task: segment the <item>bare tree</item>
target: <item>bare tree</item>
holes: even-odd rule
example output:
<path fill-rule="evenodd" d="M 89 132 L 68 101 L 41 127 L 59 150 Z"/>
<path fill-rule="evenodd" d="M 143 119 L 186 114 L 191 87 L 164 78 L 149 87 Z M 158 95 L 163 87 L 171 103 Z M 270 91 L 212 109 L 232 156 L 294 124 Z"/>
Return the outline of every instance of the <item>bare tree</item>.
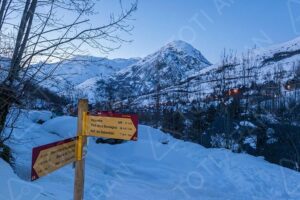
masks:
<path fill-rule="evenodd" d="M 11 6 L 12 2 L 12 0 L 3 0 L 1 1 L 0 2 L 0 30 L 1 30 L 5 20 L 9 14 L 9 12 L 8 12 Z"/>
<path fill-rule="evenodd" d="M 0 66 L 5 71 L 4 78 L 0 80 L 0 132 L 1 134 L 5 126 L 5 122 L 9 111 L 12 106 L 17 103 L 21 103 L 22 95 L 28 81 L 39 84 L 51 77 L 63 60 L 88 49 L 95 49 L 103 53 L 108 52 L 120 47 L 121 43 L 126 41 L 119 36 L 120 32 L 129 33 L 133 28 L 130 24 L 131 17 L 137 6 L 137 2 L 135 1 L 126 6 L 120 1 L 120 9 L 118 14 L 111 14 L 107 19 L 103 19 L 102 24 L 95 23 L 91 16 L 98 14 L 94 11 L 96 0 L 3 0 L 0 4 L 0 28 L 1 50 L 5 40 L 9 44 L 13 44 L 6 55 L 10 55 L 10 62 L 7 67 Z M 51 68 L 46 63 L 56 61 L 57 65 Z M 0 141 L 2 137 L 0 133 Z"/>

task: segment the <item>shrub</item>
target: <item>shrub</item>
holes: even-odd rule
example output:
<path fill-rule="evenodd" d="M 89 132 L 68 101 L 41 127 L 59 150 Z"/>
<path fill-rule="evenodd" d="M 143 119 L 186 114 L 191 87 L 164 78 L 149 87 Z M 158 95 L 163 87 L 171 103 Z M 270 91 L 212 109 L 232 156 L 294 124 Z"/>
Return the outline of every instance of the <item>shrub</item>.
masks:
<path fill-rule="evenodd" d="M 11 165 L 13 164 L 13 159 L 12 155 L 11 150 L 9 147 L 2 143 L 0 143 L 0 158 L 1 158 L 5 161 Z"/>

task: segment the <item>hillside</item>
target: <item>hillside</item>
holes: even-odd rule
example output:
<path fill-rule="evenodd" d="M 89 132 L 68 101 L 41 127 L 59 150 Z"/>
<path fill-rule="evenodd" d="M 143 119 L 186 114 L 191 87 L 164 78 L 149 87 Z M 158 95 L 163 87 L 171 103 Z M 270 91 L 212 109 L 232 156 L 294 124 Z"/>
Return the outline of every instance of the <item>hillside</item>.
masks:
<path fill-rule="evenodd" d="M 168 87 L 178 83 L 186 79 L 192 75 L 205 68 L 211 65 L 209 61 L 196 49 L 189 44 L 185 42 L 181 41 L 173 41 L 163 47 L 158 51 L 146 57 L 140 61 L 134 64 L 127 68 L 116 73 L 113 78 L 116 82 L 121 80 L 124 83 L 129 83 L 128 85 L 133 85 L 133 91 L 135 91 L 135 94 L 141 94 L 155 91 L 158 85 L 162 88 Z M 138 83 L 140 84 L 130 84 L 130 83 Z"/>
<path fill-rule="evenodd" d="M 300 63 L 300 38 L 293 39 L 295 40 L 263 49 L 252 49 L 245 53 L 241 58 L 237 57 L 229 52 L 217 63 L 208 67 L 202 68 L 196 70 L 188 76 L 183 78 L 168 87 L 162 87 L 160 92 L 162 101 L 169 99 L 175 96 L 186 96 L 186 104 L 200 99 L 205 100 L 210 98 L 218 92 L 218 90 L 227 90 L 235 88 L 247 87 L 249 88 L 253 83 L 262 85 L 270 83 L 272 81 L 279 81 L 284 84 L 298 76 Z M 153 102 L 155 98 L 156 92 L 148 88 L 147 92 L 143 91 L 139 92 L 134 99 L 133 105 L 144 105 L 148 102 Z M 161 75 L 161 82 L 169 80 L 168 76 Z M 293 93 L 285 88 L 282 88 L 282 92 Z M 220 88 L 220 84 L 225 84 L 224 88 Z"/>
<path fill-rule="evenodd" d="M 169 135 L 151 127 L 140 125 L 138 142 L 127 142 L 119 145 L 97 144 L 91 138 L 88 145 L 88 153 L 86 157 L 85 194 L 85 200 L 100 199 L 110 199 L 114 200 L 123 199 L 147 200 L 162 199 L 201 199 L 205 200 L 220 199 L 240 200 L 267 199 L 286 199 L 295 200 L 300 198 L 299 184 L 300 180 L 300 174 L 292 170 L 268 163 L 261 158 L 243 154 L 236 154 L 224 149 L 207 149 L 197 144 L 175 139 Z M 31 156 L 31 148 L 73 136 L 76 130 L 76 118 L 64 116 L 50 119 L 51 113 L 46 111 L 41 112 L 35 111 L 23 112 L 18 121 L 19 128 L 14 131 L 13 138 L 9 144 L 12 149 L 16 164 L 14 170 L 18 175 L 17 177 L 8 164 L 0 160 L 0 200 L 15 199 L 36 199 L 47 200 L 54 199 L 58 200 L 71 199 L 73 194 L 74 169 L 69 165 L 34 182 L 27 181 L 30 176 Z M 44 124 L 35 123 L 40 119 L 46 120 Z M 161 144 L 162 140 L 169 140 L 168 144 Z"/>
<path fill-rule="evenodd" d="M 252 83 L 259 84 L 267 84 L 271 81 L 276 80 L 284 84 L 293 79 L 297 76 L 297 72 L 300 61 L 300 48 L 299 43 L 300 37 L 288 42 L 261 49 L 251 49 L 245 52 L 242 57 L 235 56 L 232 52 L 228 51 L 218 63 L 211 65 L 200 52 L 188 44 L 182 41 L 175 41 L 168 44 L 156 52 L 121 70 L 103 77 L 99 76 L 91 78 L 80 84 L 76 88 L 82 92 L 82 96 L 86 96 L 95 101 L 101 101 L 110 99 L 115 102 L 125 100 L 122 104 L 126 104 L 127 100 L 131 97 L 130 103 L 138 107 L 151 106 L 154 104 L 157 92 L 159 90 L 161 101 L 166 103 L 170 99 L 177 96 L 187 96 L 184 100 L 188 103 L 201 99 L 203 100 L 211 98 L 220 88 L 220 82 L 226 85 L 225 90 L 242 87 L 251 87 Z M 108 97 L 107 95 L 111 89 L 115 95 Z M 283 88 L 283 91 L 289 93 L 291 92 Z M 113 88 L 107 87 L 113 85 Z"/>
<path fill-rule="evenodd" d="M 43 87 L 49 88 L 53 91 L 66 92 L 67 87 L 74 87 L 84 82 L 89 79 L 97 78 L 101 78 L 110 75 L 135 63 L 140 60 L 137 58 L 125 59 L 119 58 L 121 59 L 111 59 L 98 57 L 88 56 L 77 56 L 59 63 L 53 63 L 49 64 L 44 68 L 48 70 L 42 73 L 47 74 L 54 70 L 54 72 L 52 75 L 53 78 L 43 83 Z M 61 83 L 58 86 L 57 83 Z"/>
<path fill-rule="evenodd" d="M 133 104 L 143 106 L 149 104 L 153 104 L 156 92 L 160 90 L 162 100 L 170 98 L 169 95 L 173 96 L 188 95 L 188 103 L 200 99 L 208 99 L 215 91 L 223 76 L 227 89 L 245 86 L 249 88 L 254 81 L 257 84 L 264 84 L 278 78 L 283 83 L 285 83 L 293 78 L 299 64 L 300 53 L 299 38 L 287 42 L 262 49 L 252 49 L 244 53 L 242 57 L 236 57 L 232 52 L 228 51 L 218 63 L 212 65 L 199 51 L 186 42 L 180 41 L 173 41 L 152 54 L 142 59 L 116 59 L 110 60 L 105 58 L 89 57 L 76 57 L 60 64 L 54 75 L 54 81 L 48 81 L 43 85 L 53 90 L 57 90 L 58 86 L 63 95 L 71 87 L 76 89 L 78 97 L 87 97 L 94 102 L 107 100 L 107 86 L 113 86 L 114 96 L 112 97 L 114 101 L 126 99 L 133 96 Z M 58 64 L 49 64 L 49 70 L 55 66 Z M 60 81 L 59 87 L 55 82 Z M 278 72 L 282 74 L 278 77 Z M 102 85 L 97 83 L 102 81 Z"/>
<path fill-rule="evenodd" d="M 257 156 L 262 156 L 267 160 L 299 171 L 300 160 L 298 156 L 300 151 L 299 134 L 300 118 L 298 114 L 300 110 L 299 100 L 300 96 L 300 37 L 291 41 L 262 49 L 249 49 L 240 58 L 232 51 L 226 51 L 218 63 L 211 65 L 203 57 L 201 53 L 185 43 L 176 41 L 171 43 L 136 63 L 106 78 L 97 80 L 85 85 L 85 90 L 89 90 L 89 97 L 95 94 L 97 103 L 96 108 L 107 110 L 116 110 L 120 112 L 135 112 L 139 114 L 142 123 L 155 127 L 159 127 L 163 130 L 171 133 L 174 137 L 184 140 L 191 141 L 209 147 L 227 148 L 235 152 L 245 152 Z M 290 159 L 292 163 L 282 163 L 281 159 Z"/>
<path fill-rule="evenodd" d="M 183 41 L 174 41 L 167 44 L 157 51 L 152 54 L 125 68 L 108 77 L 100 77 L 96 79 L 95 78 L 88 80 L 76 87 L 82 91 L 91 90 L 87 94 L 92 100 L 94 95 L 101 96 L 101 93 L 104 100 L 108 98 L 104 95 L 102 95 L 107 93 L 105 86 L 97 85 L 97 81 L 101 80 L 106 85 L 113 85 L 115 93 L 113 98 L 119 99 L 126 98 L 129 96 L 140 96 L 143 94 L 153 92 L 157 90 L 157 84 L 161 88 L 169 87 L 177 84 L 212 64 L 202 55 L 200 51 L 196 49 L 189 44 Z"/>

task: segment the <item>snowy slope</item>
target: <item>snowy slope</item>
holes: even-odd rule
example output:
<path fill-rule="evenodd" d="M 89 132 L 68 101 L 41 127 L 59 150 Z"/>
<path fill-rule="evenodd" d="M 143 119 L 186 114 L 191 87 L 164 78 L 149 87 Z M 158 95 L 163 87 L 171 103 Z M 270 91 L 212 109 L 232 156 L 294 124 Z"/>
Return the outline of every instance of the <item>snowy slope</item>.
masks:
<path fill-rule="evenodd" d="M 256 55 L 260 55 L 262 57 L 269 57 L 275 54 L 275 53 L 282 52 L 288 52 L 295 51 L 300 49 L 300 37 L 298 37 L 291 40 L 280 44 L 276 44 L 269 47 L 262 48 L 256 49 L 254 51 Z"/>
<path fill-rule="evenodd" d="M 158 82 L 161 88 L 169 87 L 178 84 L 182 81 L 211 65 L 209 61 L 201 54 L 201 52 L 189 44 L 183 41 L 174 41 L 167 44 L 157 51 L 149 55 L 128 67 L 125 68 L 113 74 L 109 78 L 105 79 L 107 85 L 113 85 L 116 91 L 115 95 L 117 99 L 122 99 L 124 95 L 138 96 L 142 94 L 150 93 L 156 90 Z M 77 87 L 84 91 L 91 90 L 91 94 L 87 95 L 92 98 L 93 94 L 97 87 L 102 89 L 104 88 L 93 84 L 84 84 Z M 101 93 L 104 94 L 105 90 Z"/>
<path fill-rule="evenodd" d="M 156 52 L 117 72 L 106 79 L 106 84 L 114 87 L 114 95 L 115 100 L 123 100 L 127 101 L 128 97 L 132 97 L 132 105 L 136 105 L 142 107 L 146 105 L 153 104 L 158 85 L 161 93 L 161 100 L 171 99 L 175 96 L 186 96 L 185 101 L 189 102 L 210 98 L 224 75 L 226 80 L 225 83 L 227 88 L 250 87 L 253 82 L 257 84 L 264 84 L 276 80 L 284 84 L 296 76 L 295 71 L 300 64 L 300 38 L 296 38 L 287 42 L 260 49 L 252 49 L 244 53 L 242 57 L 234 57 L 229 55 L 225 62 L 221 61 L 212 65 L 204 57 L 201 53 L 190 45 L 182 41 L 174 41 L 164 46 Z M 97 77 L 86 81 L 76 87 L 82 91 L 87 92 L 86 96 L 95 101 L 95 92 L 97 87 L 104 90 L 104 87 L 97 86 Z M 101 99 L 105 99 L 105 91 L 102 91 L 96 96 L 103 95 Z M 223 70 L 223 64 L 229 65 Z"/>
<path fill-rule="evenodd" d="M 195 144 L 175 139 L 160 131 L 146 126 L 139 126 L 139 138 L 137 142 L 127 142 L 119 145 L 97 144 L 90 138 L 88 146 L 88 153 L 86 159 L 85 199 L 90 200 L 96 199 L 123 200 L 131 199 L 138 200 L 178 200 L 186 199 L 221 200 L 225 199 L 236 200 L 255 200 L 259 199 L 263 200 L 270 199 L 280 200 L 289 199 L 300 199 L 300 176 L 298 172 L 269 163 L 260 158 L 253 157 L 245 154 L 235 154 L 223 149 L 207 149 Z M 7 164 L 0 160 L 0 200 L 15 199 L 61 200 L 72 199 L 73 190 L 74 172 L 71 165 L 63 167 L 59 170 L 32 183 L 23 181 L 15 175 Z M 11 141 L 10 145 L 15 153 L 16 163 L 16 172 L 24 179 L 29 178 L 32 147 L 41 145 L 73 136 L 76 130 L 76 117 L 60 117 L 48 120 L 45 124 L 39 125 L 33 122 L 25 113 L 19 120 L 19 125 L 24 125 L 14 132 L 14 137 L 18 137 L 18 142 Z M 166 145 L 161 144 L 164 139 L 170 142 Z"/>
<path fill-rule="evenodd" d="M 91 78 L 104 76 L 109 75 L 126 67 L 138 61 L 135 59 L 111 59 L 96 57 L 76 56 L 78 57 L 73 58 L 70 60 L 64 62 L 58 69 L 54 74 L 58 76 L 61 75 L 69 81 L 76 85 L 77 85 Z"/>
<path fill-rule="evenodd" d="M 35 199 L 33 198 L 37 195 L 34 194 L 30 195 L 31 194 L 27 195 L 22 194 L 22 190 L 24 194 L 27 190 L 30 193 L 32 189 L 39 193 L 42 190 L 34 190 L 39 188 L 41 187 L 39 187 L 31 184 L 27 182 L 22 180 L 15 174 L 10 166 L 5 162 L 1 159 L 0 160 L 0 199 L 6 200 L 15 199 L 25 199 L 26 197 L 29 199 Z M 19 197 L 24 196 L 21 198 Z"/>
<path fill-rule="evenodd" d="M 135 72 L 135 74 L 144 73 L 155 68 L 156 63 L 159 62 L 164 63 L 168 69 L 172 70 L 176 70 L 180 73 L 184 73 L 185 76 L 191 75 L 199 70 L 211 65 L 207 59 L 202 55 L 200 51 L 196 49 L 192 46 L 184 41 L 177 40 L 167 44 L 160 49 L 156 52 L 142 59 L 134 65 L 119 72 L 118 75 L 135 75 L 129 72 Z"/>
<path fill-rule="evenodd" d="M 86 56 L 77 56 L 69 60 L 66 60 L 60 63 L 46 64 L 48 65 L 42 69 L 46 70 L 45 74 L 49 74 L 52 70 L 56 69 L 53 74 L 54 80 L 46 81 L 48 82 L 43 83 L 44 86 L 53 90 L 57 90 L 57 87 L 62 88 L 66 90 L 65 85 L 69 84 L 73 86 L 76 86 L 88 80 L 88 79 L 99 78 L 110 75 L 137 62 L 139 60 L 138 58 L 124 59 L 111 59 L 98 57 Z"/>
<path fill-rule="evenodd" d="M 208 99 L 213 93 L 218 86 L 219 88 L 220 81 L 224 76 L 226 88 L 251 87 L 251 83 L 264 84 L 274 81 L 280 82 L 283 84 L 297 76 L 297 66 L 300 70 L 300 37 L 293 40 L 266 48 L 260 49 L 253 49 L 248 52 L 244 53 L 244 57 L 230 57 L 225 60 L 198 70 L 189 76 L 184 78 L 179 82 L 164 88 L 160 91 L 162 95 L 161 100 L 177 96 L 186 96 L 186 101 L 190 102 L 195 101 L 199 101 L 199 99 Z M 143 92 L 139 92 L 134 99 L 134 104 L 137 105 L 143 106 L 154 100 L 156 91 L 144 94 Z M 148 77 L 153 77 L 153 74 L 147 74 Z M 289 92 L 283 88 L 282 91 Z M 229 66 L 223 67 L 224 64 Z M 126 81 L 129 82 L 130 78 Z"/>
<path fill-rule="evenodd" d="M 189 44 L 183 41 L 174 41 L 169 43 L 156 52 L 148 56 L 136 63 L 125 69 L 120 71 L 113 77 L 117 80 L 121 80 L 124 82 L 132 82 L 133 80 L 140 83 L 142 86 L 138 87 L 138 91 L 142 93 L 152 91 L 155 89 L 155 84 L 158 80 L 161 87 L 167 87 L 177 83 L 181 81 L 203 69 L 211 65 L 207 59 L 202 55 L 200 51 L 196 49 Z"/>

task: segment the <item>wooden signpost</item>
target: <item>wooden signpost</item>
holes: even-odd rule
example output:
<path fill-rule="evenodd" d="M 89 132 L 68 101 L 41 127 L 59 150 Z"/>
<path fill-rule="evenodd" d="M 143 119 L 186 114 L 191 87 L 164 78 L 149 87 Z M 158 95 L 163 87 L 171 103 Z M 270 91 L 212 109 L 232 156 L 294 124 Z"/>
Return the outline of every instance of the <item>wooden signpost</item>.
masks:
<path fill-rule="evenodd" d="M 77 136 L 69 139 L 33 148 L 32 153 L 32 165 L 31 180 L 33 181 L 54 171 L 70 163 L 75 162 L 75 171 L 74 194 L 74 200 L 82 200 L 84 192 L 84 181 L 85 159 L 83 155 L 84 150 L 87 143 L 87 137 L 90 136 L 126 140 L 137 140 L 138 126 L 138 119 L 137 115 L 120 114 L 109 112 L 99 112 L 95 114 L 88 114 L 88 101 L 82 98 L 78 103 Z"/>
<path fill-rule="evenodd" d="M 77 135 L 79 139 L 78 143 L 77 148 L 78 161 L 75 164 L 75 171 L 74 192 L 74 200 L 83 200 L 84 190 L 84 184 L 85 158 L 83 158 L 82 153 L 87 143 L 86 136 L 83 136 L 84 128 L 84 113 L 88 111 L 88 101 L 85 99 L 81 99 L 78 103 L 78 109 L 77 130 Z"/>

